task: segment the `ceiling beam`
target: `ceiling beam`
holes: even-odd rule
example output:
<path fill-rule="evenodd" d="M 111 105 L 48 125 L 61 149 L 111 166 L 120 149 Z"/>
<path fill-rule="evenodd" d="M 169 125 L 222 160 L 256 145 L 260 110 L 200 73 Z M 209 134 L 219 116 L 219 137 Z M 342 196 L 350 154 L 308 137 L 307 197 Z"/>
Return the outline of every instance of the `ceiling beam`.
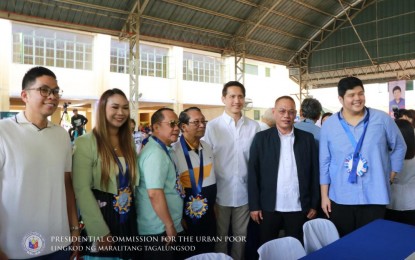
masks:
<path fill-rule="evenodd" d="M 8 19 L 12 20 L 26 23 L 30 23 L 48 26 L 83 31 L 94 33 L 98 33 L 116 36 L 120 35 L 118 30 L 114 30 L 96 27 L 65 22 L 48 19 L 25 15 L 0 10 L 0 18 Z"/>
<path fill-rule="evenodd" d="M 271 27 L 265 25 L 257 24 L 257 26 L 254 22 L 245 20 L 240 18 L 228 15 L 207 9 L 198 7 L 193 5 L 182 2 L 175 0 L 163 0 L 164 2 L 183 7 L 192 10 L 204 13 L 223 18 L 237 22 L 242 23 L 248 23 L 248 24 L 260 27 L 262 29 L 289 37 L 298 39 L 304 41 L 308 40 L 309 39 L 296 35 Z"/>
<path fill-rule="evenodd" d="M 128 11 L 112 8 L 99 5 L 91 4 L 86 2 L 82 2 L 71 0 L 54 0 L 54 2 L 56 2 L 68 4 L 82 7 L 86 7 L 97 10 L 105 11 L 109 12 L 122 14 L 124 15 L 128 15 L 129 13 Z"/>
<path fill-rule="evenodd" d="M 281 12 L 279 12 L 276 10 L 271 10 L 271 13 L 289 20 L 305 25 L 314 29 L 320 29 L 321 27 L 307 22 L 303 20 L 290 16 Z M 258 8 L 260 7 L 264 9 L 268 9 L 267 7 L 256 4 L 251 2 L 247 0 L 236 0 L 236 1 L 253 7 Z"/>

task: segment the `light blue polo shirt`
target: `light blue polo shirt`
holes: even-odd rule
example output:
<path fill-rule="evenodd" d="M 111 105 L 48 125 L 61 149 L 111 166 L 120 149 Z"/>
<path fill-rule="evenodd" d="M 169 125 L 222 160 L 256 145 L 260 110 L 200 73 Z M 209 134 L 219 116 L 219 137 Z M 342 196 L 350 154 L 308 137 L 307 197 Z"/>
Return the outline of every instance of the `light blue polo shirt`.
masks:
<path fill-rule="evenodd" d="M 175 188 L 176 180 L 176 175 L 175 166 L 165 151 L 153 138 L 149 138 L 149 140 L 140 154 L 138 160 L 138 166 L 140 174 L 140 183 L 135 193 L 136 195 L 136 201 L 138 229 L 140 235 L 156 235 L 165 232 L 165 228 L 164 224 L 155 212 L 153 208 L 147 192 L 148 189 L 163 189 L 170 214 L 177 232 L 183 231 L 181 224 L 183 205 L 183 201 L 179 195 Z M 168 147 L 170 153 L 174 153 L 170 147 Z"/>

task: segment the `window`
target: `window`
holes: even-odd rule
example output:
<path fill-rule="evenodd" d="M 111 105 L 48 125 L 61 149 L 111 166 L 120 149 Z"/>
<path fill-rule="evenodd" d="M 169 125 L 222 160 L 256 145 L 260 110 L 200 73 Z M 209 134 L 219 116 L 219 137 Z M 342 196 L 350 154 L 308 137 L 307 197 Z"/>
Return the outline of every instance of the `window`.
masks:
<path fill-rule="evenodd" d="M 186 52 L 184 52 L 183 63 L 183 79 L 185 80 L 202 82 L 213 83 L 221 83 L 221 68 L 222 64 L 220 58 L 216 58 L 203 55 Z"/>
<path fill-rule="evenodd" d="M 248 74 L 254 75 L 258 75 L 258 66 L 256 65 L 249 64 L 245 64 L 245 73 Z"/>
<path fill-rule="evenodd" d="M 265 77 L 271 77 L 271 69 L 267 67 L 265 69 Z"/>
<path fill-rule="evenodd" d="M 13 62 L 17 63 L 59 67 L 88 70 L 92 70 L 92 51 L 93 37 L 91 36 L 72 33 L 64 31 L 55 30 L 18 24 L 13 24 L 12 30 L 13 32 Z"/>
<path fill-rule="evenodd" d="M 144 76 L 167 78 L 168 76 L 168 48 L 163 48 L 157 47 L 144 44 L 140 44 L 140 52 L 139 75 Z M 129 46 L 128 42 L 123 42 L 112 40 L 111 43 L 111 54 L 110 72 L 129 73 Z"/>

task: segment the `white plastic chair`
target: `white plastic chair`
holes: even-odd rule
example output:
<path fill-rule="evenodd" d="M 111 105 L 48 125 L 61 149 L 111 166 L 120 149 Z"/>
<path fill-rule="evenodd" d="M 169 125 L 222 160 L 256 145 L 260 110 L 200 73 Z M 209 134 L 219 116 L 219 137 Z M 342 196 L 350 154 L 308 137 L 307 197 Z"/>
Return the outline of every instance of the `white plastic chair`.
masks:
<path fill-rule="evenodd" d="M 339 235 L 337 230 L 335 226 L 331 221 L 326 219 L 319 218 L 317 219 L 310 220 L 303 224 L 304 242 L 304 247 L 307 254 L 315 251 L 339 239 Z"/>
<path fill-rule="evenodd" d="M 296 260 L 307 255 L 304 248 L 299 240 L 293 237 L 284 237 L 269 241 L 264 244 L 258 249 L 259 259 L 262 260 Z"/>
<path fill-rule="evenodd" d="M 223 253 L 204 253 L 196 255 L 195 255 L 191 257 L 186 259 L 187 260 L 233 260 L 233 258 L 228 255 L 227 255 Z"/>

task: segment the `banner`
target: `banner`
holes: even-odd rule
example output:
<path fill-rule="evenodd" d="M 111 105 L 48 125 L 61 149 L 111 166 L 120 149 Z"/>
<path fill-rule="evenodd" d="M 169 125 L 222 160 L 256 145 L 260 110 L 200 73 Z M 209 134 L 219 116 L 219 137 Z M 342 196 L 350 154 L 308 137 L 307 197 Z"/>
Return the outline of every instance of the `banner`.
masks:
<path fill-rule="evenodd" d="M 405 98 L 406 81 L 404 80 L 399 80 L 401 81 L 396 81 L 388 82 L 389 98 L 389 113 L 393 118 L 394 116 L 394 110 L 403 109 L 405 108 L 405 101 L 404 96 Z"/>

